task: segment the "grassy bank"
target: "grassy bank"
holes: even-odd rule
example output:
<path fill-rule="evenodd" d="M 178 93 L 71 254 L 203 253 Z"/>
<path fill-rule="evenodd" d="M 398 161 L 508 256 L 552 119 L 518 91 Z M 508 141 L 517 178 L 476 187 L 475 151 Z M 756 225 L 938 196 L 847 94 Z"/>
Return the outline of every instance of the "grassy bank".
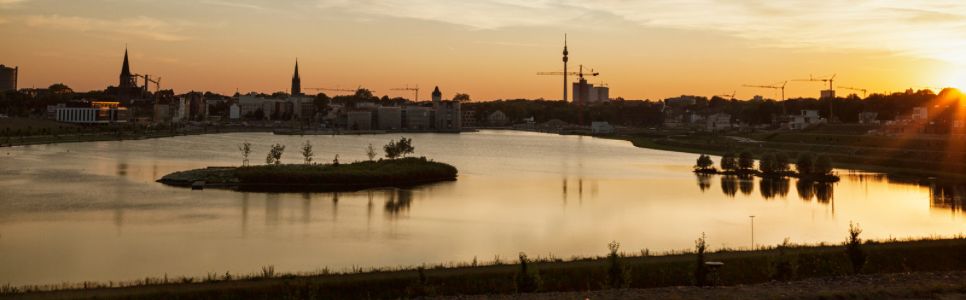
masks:
<path fill-rule="evenodd" d="M 303 164 L 267 165 L 240 167 L 213 167 L 172 173 L 164 176 L 158 181 L 166 184 L 180 186 L 189 186 L 196 181 L 204 181 L 206 186 L 236 188 L 247 190 L 288 191 L 320 190 L 324 191 L 335 190 L 354 190 L 378 187 L 397 187 L 444 181 L 455 180 L 458 172 L 456 168 L 448 164 L 428 160 L 424 158 L 409 158 L 356 162 L 348 164 Z"/>
<path fill-rule="evenodd" d="M 214 275 L 201 281 L 181 279 L 146 279 L 137 286 L 118 288 L 100 288 L 25 293 L 25 289 L 5 288 L 6 295 L 32 299 L 86 298 L 165 299 L 306 299 L 406 298 L 410 297 L 485 294 L 511 294 L 519 292 L 521 273 L 519 263 L 503 262 L 481 266 L 473 262 L 459 266 L 360 271 L 338 274 L 325 271 L 317 274 L 281 275 L 263 269 L 262 273 L 228 279 L 220 275 Z M 533 274 L 537 280 L 531 291 L 550 292 L 586 291 L 606 289 L 613 287 L 644 288 L 694 285 L 697 262 L 696 253 L 678 253 L 650 257 L 645 253 L 624 254 L 615 257 L 578 258 L 568 261 L 557 259 L 538 259 L 528 263 L 528 274 Z M 719 285 L 751 284 L 774 281 L 786 281 L 835 276 L 851 277 L 855 270 L 844 246 L 818 246 L 788 246 L 750 251 L 725 250 L 705 254 L 705 260 L 723 262 L 721 269 L 713 275 Z M 861 247 L 866 259 L 860 270 L 865 274 L 920 272 L 942 272 L 966 270 L 966 238 L 939 240 L 897 241 L 864 243 Z M 612 284 L 616 273 L 620 279 L 617 285 Z M 99 287 L 91 283 L 88 287 Z"/>
<path fill-rule="evenodd" d="M 803 152 L 825 155 L 832 159 L 836 168 L 845 168 L 886 173 L 891 175 L 913 177 L 938 177 L 945 180 L 958 181 L 966 180 L 966 146 L 960 147 L 954 136 L 938 137 L 925 136 L 915 137 L 904 137 L 901 141 L 893 138 L 844 133 L 831 133 L 823 131 L 807 131 L 805 132 L 781 132 L 737 134 L 731 136 L 694 133 L 672 132 L 654 132 L 617 135 L 609 137 L 629 141 L 638 147 L 689 153 L 721 155 L 730 152 L 750 151 L 759 157 L 768 152 L 782 152 L 794 157 Z M 749 139 L 744 141 L 734 137 Z"/>

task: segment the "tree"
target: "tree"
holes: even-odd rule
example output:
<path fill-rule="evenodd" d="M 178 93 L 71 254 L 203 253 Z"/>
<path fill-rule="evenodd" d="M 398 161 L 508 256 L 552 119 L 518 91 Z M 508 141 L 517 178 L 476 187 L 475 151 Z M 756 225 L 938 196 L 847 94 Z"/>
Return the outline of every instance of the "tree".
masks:
<path fill-rule="evenodd" d="M 454 101 L 466 102 L 471 101 L 470 95 L 465 93 L 458 93 L 454 95 L 452 99 Z"/>
<path fill-rule="evenodd" d="M 821 175 L 828 175 L 832 173 L 832 163 L 829 157 L 825 155 L 818 156 L 813 165 L 813 173 Z"/>
<path fill-rule="evenodd" d="M 700 170 L 708 170 L 712 168 L 713 168 L 713 162 L 711 158 L 707 155 L 701 154 L 697 160 L 695 167 L 695 169 Z"/>
<path fill-rule="evenodd" d="M 533 271 L 528 268 L 529 259 L 525 253 L 521 252 L 519 255 L 520 267 L 519 273 L 515 277 L 517 292 L 524 293 L 534 292 L 538 290 L 541 284 L 540 280 L 539 273 Z"/>
<path fill-rule="evenodd" d="M 238 146 L 239 150 L 242 154 L 243 158 L 243 166 L 248 166 L 249 164 L 249 157 L 252 151 L 251 144 L 251 143 L 246 141 L 242 144 Z"/>
<path fill-rule="evenodd" d="M 608 246 L 609 252 L 607 258 L 607 282 L 610 288 L 627 288 L 630 282 L 630 277 L 626 268 L 622 265 L 621 256 L 618 251 L 619 251 L 620 244 L 613 240 Z"/>
<path fill-rule="evenodd" d="M 266 164 L 273 164 L 278 165 L 282 162 L 280 160 L 285 149 L 285 146 L 280 144 L 276 144 L 271 146 L 271 148 L 266 158 Z"/>
<path fill-rule="evenodd" d="M 773 167 L 776 172 L 786 172 L 790 169 L 790 165 L 789 158 L 785 153 L 778 153 L 774 155 L 775 159 L 775 162 Z"/>
<path fill-rule="evenodd" d="M 313 147 L 307 139 L 302 147 L 302 151 L 301 153 L 304 159 L 305 164 L 311 164 L 312 158 L 314 154 L 313 151 Z"/>
<path fill-rule="evenodd" d="M 807 175 L 813 173 L 813 160 L 814 162 L 813 156 L 809 153 L 803 153 L 799 155 L 799 156 L 796 162 L 796 168 L 800 175 Z"/>
<path fill-rule="evenodd" d="M 722 170 L 729 171 L 733 171 L 737 169 L 738 165 L 736 158 L 734 154 L 729 152 L 723 155 L 720 162 L 720 167 L 721 165 Z"/>
<path fill-rule="evenodd" d="M 759 166 L 758 167 L 759 171 L 765 174 L 769 174 L 777 172 L 777 162 L 775 154 L 768 153 L 762 156 L 759 162 Z"/>
<path fill-rule="evenodd" d="M 414 152 L 414 148 L 412 145 L 412 140 L 404 137 L 401 137 L 398 141 L 392 140 L 386 145 L 384 146 L 384 150 L 387 158 L 392 159 L 403 157 Z"/>
<path fill-rule="evenodd" d="M 858 224 L 849 223 L 849 234 L 845 243 L 846 249 L 846 253 L 850 260 L 854 273 L 860 273 L 862 268 L 866 262 L 867 256 L 862 246 L 862 239 L 859 237 L 862 231 Z"/>
<path fill-rule="evenodd" d="M 706 237 L 704 233 L 702 233 L 700 238 L 695 241 L 696 259 L 696 264 L 694 274 L 695 284 L 698 286 L 707 286 L 707 279 L 708 272 L 707 267 L 705 264 L 705 254 L 707 247 Z"/>
<path fill-rule="evenodd" d="M 374 148 L 371 143 L 370 143 L 367 148 L 366 154 L 369 160 L 372 162 L 377 155 L 377 154 L 376 150 Z"/>
<path fill-rule="evenodd" d="M 754 160 L 753 156 L 750 152 L 746 151 L 744 151 L 739 154 L 738 163 L 738 165 L 739 169 L 744 170 L 750 170 L 754 168 Z"/>

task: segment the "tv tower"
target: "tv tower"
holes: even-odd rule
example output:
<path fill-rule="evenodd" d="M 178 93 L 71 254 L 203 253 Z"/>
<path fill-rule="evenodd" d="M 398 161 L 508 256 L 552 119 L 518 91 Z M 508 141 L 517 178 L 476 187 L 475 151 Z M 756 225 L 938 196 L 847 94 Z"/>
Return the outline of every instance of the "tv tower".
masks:
<path fill-rule="evenodd" d="M 563 59 L 562 57 L 563 63 L 563 101 L 568 101 L 568 82 L 567 77 L 568 79 L 567 71 L 568 73 L 567 64 L 568 60 L 569 60 L 568 56 L 569 52 L 567 48 L 567 36 L 565 33 L 565 43 L 563 51 Z"/>

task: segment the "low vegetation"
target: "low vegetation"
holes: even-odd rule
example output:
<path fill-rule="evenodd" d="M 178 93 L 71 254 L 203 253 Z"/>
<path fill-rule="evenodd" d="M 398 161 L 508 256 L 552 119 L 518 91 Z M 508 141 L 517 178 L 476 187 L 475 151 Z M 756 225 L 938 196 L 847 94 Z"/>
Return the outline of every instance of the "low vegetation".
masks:
<path fill-rule="evenodd" d="M 751 284 L 780 280 L 801 280 L 820 277 L 849 278 L 858 271 L 857 262 L 861 262 L 861 272 L 865 274 L 966 271 L 966 237 L 936 240 L 896 241 L 864 241 L 859 238 L 861 231 L 854 224 L 841 245 L 794 245 L 787 241 L 774 248 L 760 247 L 752 251 L 741 251 L 729 249 L 709 250 L 707 237 L 702 234 L 692 250 L 672 252 L 656 256 L 645 250 L 636 255 L 621 253 L 616 242 L 610 244 L 606 255 L 597 257 L 576 257 L 566 261 L 557 257 L 531 258 L 521 253 L 519 264 L 507 264 L 496 258 L 490 264 L 465 263 L 405 268 L 354 269 L 338 273 L 326 269 L 312 274 L 283 274 L 268 266 L 253 274 L 211 274 L 204 278 L 148 278 L 131 284 L 109 284 L 89 283 L 48 287 L 1 287 L 0 293 L 28 298 L 64 298 L 81 297 L 105 299 L 115 298 L 134 299 L 239 299 L 366 298 L 370 299 L 482 294 L 507 294 L 540 291 L 568 292 L 623 288 L 645 288 L 695 285 L 699 286 Z M 722 263 L 719 268 L 711 270 L 704 264 L 711 261 Z M 127 288 L 111 288 L 120 285 Z"/>
<path fill-rule="evenodd" d="M 694 167 L 694 172 L 701 174 L 713 174 L 747 176 L 759 176 L 767 178 L 793 177 L 812 182 L 835 182 L 839 180 L 838 176 L 834 174 L 831 160 L 823 154 L 815 158 L 809 153 L 802 153 L 795 162 L 796 171 L 792 171 L 789 166 L 788 156 L 783 153 L 767 153 L 761 156 L 756 170 L 754 155 L 748 151 L 744 151 L 736 155 L 731 152 L 723 154 L 720 163 L 721 170 L 715 169 L 713 160 L 707 154 L 700 154 Z"/>

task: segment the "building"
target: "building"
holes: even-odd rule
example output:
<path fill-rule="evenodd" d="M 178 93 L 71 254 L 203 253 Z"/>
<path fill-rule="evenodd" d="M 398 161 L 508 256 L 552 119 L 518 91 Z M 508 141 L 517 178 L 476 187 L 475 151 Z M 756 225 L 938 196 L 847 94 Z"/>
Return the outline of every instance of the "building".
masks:
<path fill-rule="evenodd" d="M 241 118 L 240 107 L 237 103 L 232 103 L 229 107 L 229 119 L 232 120 L 237 120 Z"/>
<path fill-rule="evenodd" d="M 119 75 L 118 94 L 118 99 L 122 101 L 127 101 L 133 99 L 139 95 L 137 84 L 137 76 L 130 71 L 130 67 L 127 48 L 125 50 L 121 71 Z"/>
<path fill-rule="evenodd" d="M 504 112 L 497 110 L 487 116 L 487 124 L 490 126 L 504 126 L 509 122 L 508 118 Z"/>
<path fill-rule="evenodd" d="M 291 84 L 291 95 L 294 96 L 301 96 L 302 94 L 301 89 L 300 78 L 298 70 L 298 61 L 296 60 L 294 73 Z"/>
<path fill-rule="evenodd" d="M 573 83 L 573 103 L 578 104 L 586 104 L 590 102 L 591 90 L 593 89 L 593 85 L 588 83 L 585 79 L 581 78 L 576 82 Z"/>
<path fill-rule="evenodd" d="M 597 103 L 606 102 L 610 101 L 609 94 L 609 87 L 601 85 L 603 86 L 594 86 L 591 92 L 591 103 Z"/>
<path fill-rule="evenodd" d="M 434 128 L 438 131 L 461 131 L 462 123 L 461 105 L 459 101 L 442 101 L 442 94 L 437 85 L 432 94 L 434 113 Z"/>
<path fill-rule="evenodd" d="M 77 107 L 59 106 L 54 109 L 55 119 L 60 122 L 86 124 L 98 124 L 121 123 L 127 122 L 128 118 L 127 108 L 121 107 L 119 102 L 91 102 L 88 104 Z"/>
<path fill-rule="evenodd" d="M 591 130 L 592 134 L 612 134 L 615 132 L 615 128 L 607 122 L 592 122 L 591 125 Z"/>
<path fill-rule="evenodd" d="M 828 90 L 822 90 L 820 93 L 820 99 L 834 99 L 836 94 L 835 95 L 835 90 L 830 89 Z"/>
<path fill-rule="evenodd" d="M 874 124 L 878 124 L 880 123 L 877 118 L 878 117 L 878 113 L 874 112 L 862 112 L 858 114 L 858 122 L 861 124 L 871 125 Z"/>
<path fill-rule="evenodd" d="M 477 126 L 476 113 L 476 111 L 472 110 L 463 110 L 461 119 L 462 123 L 462 127 L 467 128 L 472 128 Z"/>
<path fill-rule="evenodd" d="M 372 113 L 369 111 L 349 111 L 347 114 L 347 128 L 350 130 L 372 130 Z"/>
<path fill-rule="evenodd" d="M 711 132 L 716 132 L 730 129 L 732 127 L 731 122 L 731 115 L 726 113 L 716 113 L 707 117 L 705 121 L 706 123 L 705 130 Z"/>
<path fill-rule="evenodd" d="M 11 68 L 4 65 L 0 64 L 0 92 L 13 91 L 17 91 L 18 79 L 18 75 L 19 67 L 15 67 Z"/>
<path fill-rule="evenodd" d="M 402 130 L 402 109 L 399 107 L 380 107 L 376 109 L 377 121 L 377 128 L 381 130 Z"/>
<path fill-rule="evenodd" d="M 428 107 L 414 106 L 408 106 L 402 109 L 402 119 L 403 127 L 408 130 L 428 130 L 432 128 L 433 113 L 433 109 Z"/>
<path fill-rule="evenodd" d="M 911 119 L 915 121 L 923 121 L 928 119 L 929 115 L 927 107 L 924 107 L 920 106 L 918 107 L 914 107 L 911 115 Z"/>
<path fill-rule="evenodd" d="M 791 130 L 799 130 L 807 128 L 815 125 L 827 123 L 825 119 L 820 117 L 818 110 L 802 110 L 800 115 L 795 115 L 791 117 L 787 126 Z"/>

